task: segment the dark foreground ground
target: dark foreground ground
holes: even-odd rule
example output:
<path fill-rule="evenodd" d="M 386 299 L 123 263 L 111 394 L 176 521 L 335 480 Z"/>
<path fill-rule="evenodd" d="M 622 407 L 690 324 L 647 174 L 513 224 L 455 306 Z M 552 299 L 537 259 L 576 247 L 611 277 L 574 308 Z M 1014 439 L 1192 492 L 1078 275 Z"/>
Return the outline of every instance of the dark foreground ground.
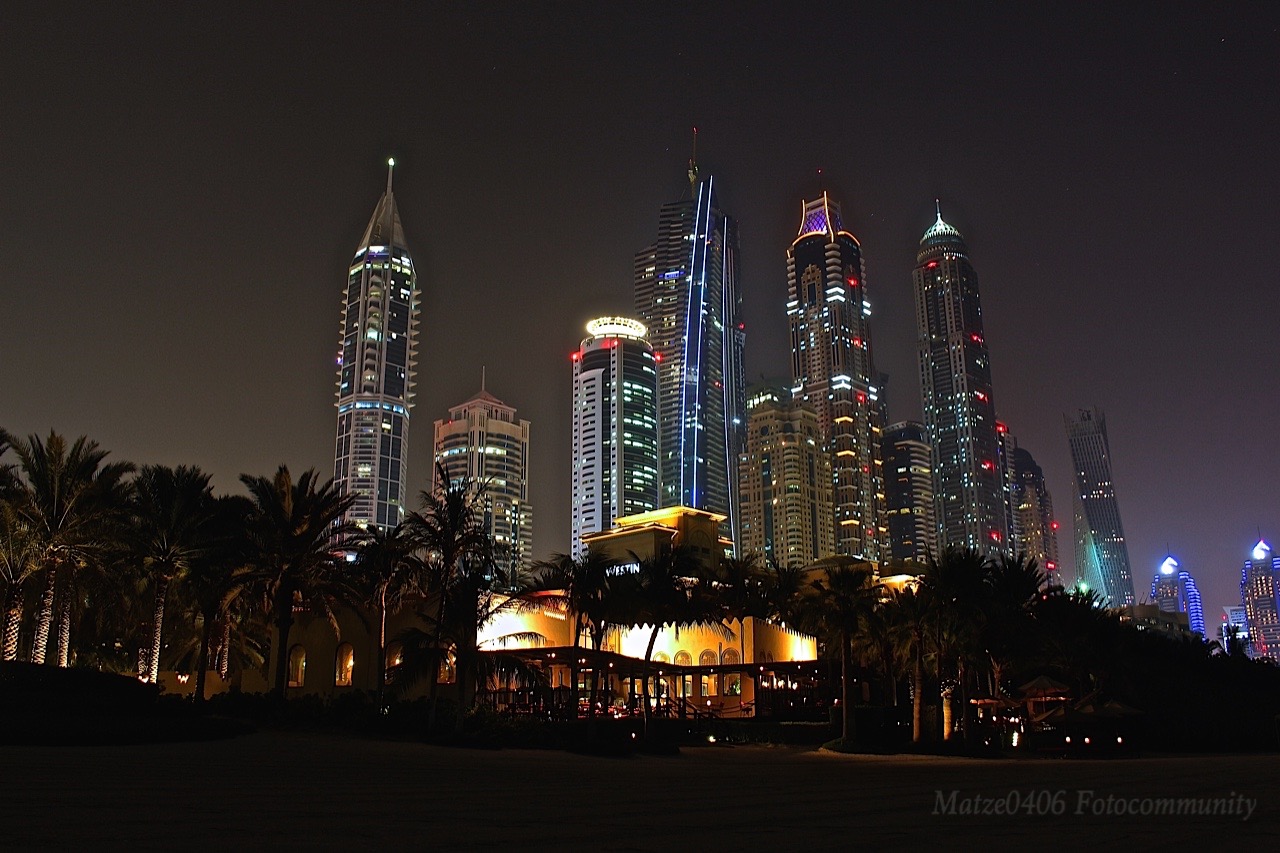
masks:
<path fill-rule="evenodd" d="M 940 847 L 934 849 L 1098 849 L 1214 848 L 1269 849 L 1280 840 L 1280 755 L 1151 758 L 1113 761 L 1010 761 L 837 755 L 793 748 L 705 747 L 670 757 L 596 758 L 549 751 L 480 751 L 319 735 L 262 733 L 216 742 L 108 747 L 1 747 L 0 766 L 5 789 L 0 798 L 0 847 L 80 849 L 236 848 L 664 850 L 710 849 L 785 850 Z M 1099 798 L 1251 796 L 1259 801 L 1251 817 L 1153 817 L 1077 814 L 1081 790 Z M 1061 790 L 1064 815 L 935 816 L 938 790 L 946 798 L 957 789 L 957 805 L 974 796 L 1040 795 L 1036 808 Z"/>

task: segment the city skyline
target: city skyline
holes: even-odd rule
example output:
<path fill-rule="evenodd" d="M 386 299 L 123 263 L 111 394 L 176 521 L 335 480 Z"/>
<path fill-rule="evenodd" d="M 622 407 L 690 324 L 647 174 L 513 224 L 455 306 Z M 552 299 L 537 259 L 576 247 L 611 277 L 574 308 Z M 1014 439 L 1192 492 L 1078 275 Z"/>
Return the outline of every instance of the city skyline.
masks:
<path fill-rule="evenodd" d="M 10 372 L 3 425 L 13 431 L 87 433 L 122 459 L 204 465 L 220 490 L 238 491 L 237 474 L 332 465 L 333 302 L 387 156 L 396 156 L 424 302 L 418 402 L 434 415 L 475 389 L 470 364 L 489 363 L 493 388 L 532 421 L 539 434 L 531 462 L 540 556 L 567 547 L 569 390 L 562 377 L 586 319 L 631 311 L 631 253 L 652 238 L 653 212 L 682 191 L 689 127 L 703 128 L 702 159 L 723 181 L 725 206 L 741 219 L 748 379 L 786 370 L 785 275 L 778 257 L 794 235 L 795 203 L 827 184 L 866 250 L 876 321 L 877 367 L 887 372 L 890 418 L 918 418 L 909 280 L 913 244 L 939 196 L 979 267 L 1001 417 L 1034 452 L 1062 506 L 1071 486 L 1061 413 L 1096 404 L 1107 411 L 1133 564 L 1151 565 L 1171 538 L 1214 608 L 1238 600 L 1239 555 L 1280 524 L 1275 461 L 1250 425 L 1280 417 L 1265 376 L 1278 346 L 1263 322 L 1278 306 L 1264 274 L 1274 186 L 1254 169 L 1270 143 L 1257 116 L 1275 107 L 1274 13 L 1260 6 L 1248 22 L 1196 7 L 1155 22 L 1133 12 L 1088 10 L 1086 28 L 1111 33 L 1110 42 L 1083 35 L 1077 12 L 1047 10 L 1019 22 L 988 12 L 935 10 L 937 35 L 921 34 L 908 11 L 872 10 L 817 40 L 849 40 L 848 65 L 774 51 L 772 33 L 797 34 L 784 15 L 754 21 L 708 48 L 687 27 L 663 28 L 647 14 L 582 17 L 576 33 L 520 14 L 406 11 L 385 69 L 357 67 L 340 37 L 367 19 L 340 7 L 302 22 L 261 12 L 196 25 L 165 9 L 140 22 L 122 14 L 9 11 L 28 37 L 4 60 L 16 116 L 3 169 L 7 309 L 25 321 L 2 347 Z M 866 134 L 823 128 L 799 141 L 789 118 L 832 97 L 807 85 L 822 76 L 851 81 Z M 390 77 L 400 109 L 351 123 L 350 106 Z M 964 103 L 963 119 L 941 139 L 919 132 L 921 117 L 950 102 Z M 430 436 L 421 428 L 411 438 L 411 496 L 429 482 Z M 681 60 L 636 76 L 626 66 L 660 48 Z M 564 50 L 597 72 L 582 81 L 551 63 Z M 485 256 L 467 249 L 479 226 L 504 236 Z M 272 50 L 253 40 L 223 50 L 228 31 L 272 34 Z M 918 59 L 945 42 L 964 51 L 945 66 Z M 1188 452 L 1208 434 L 1232 453 L 1215 458 Z M 113 64 L 101 43 L 144 57 L 130 68 Z M 617 44 L 616 58 L 591 45 Z M 1168 234 L 1188 236 L 1171 252 Z M 59 342 L 72 329 L 74 353 Z"/>

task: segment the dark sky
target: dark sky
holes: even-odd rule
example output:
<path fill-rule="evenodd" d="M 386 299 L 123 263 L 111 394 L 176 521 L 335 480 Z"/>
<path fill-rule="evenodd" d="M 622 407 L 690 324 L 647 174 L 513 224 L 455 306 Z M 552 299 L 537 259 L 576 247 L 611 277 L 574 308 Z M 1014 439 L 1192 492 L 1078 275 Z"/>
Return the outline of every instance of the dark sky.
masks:
<path fill-rule="evenodd" d="M 591 316 L 631 311 L 631 255 L 654 237 L 658 206 L 682 193 L 691 125 L 700 127 L 700 162 L 741 224 L 750 376 L 786 374 L 785 251 L 797 230 L 801 197 L 828 187 L 865 248 L 878 366 L 888 372 L 891 418 L 920 416 L 910 273 L 917 239 L 933 218 L 933 198 L 968 240 L 981 285 L 999 415 L 1044 467 L 1064 527 L 1061 545 L 1070 571 L 1070 464 L 1061 413 L 1096 404 L 1108 414 L 1116 482 L 1140 599 L 1168 545 L 1201 582 L 1210 625 L 1238 598 L 1239 567 L 1258 533 L 1280 540 L 1277 243 L 1280 10 L 1275 4 L 774 4 L 762 11 L 745 4 L 309 4 L 4 4 L 0 10 L 0 251 L 5 333 L 0 338 L 0 425 L 17 432 L 87 433 L 124 459 L 205 466 L 220 489 L 235 490 L 240 472 L 267 473 L 279 464 L 332 471 L 334 354 L 346 266 L 385 181 L 384 159 L 395 156 L 397 198 L 423 290 L 419 382 L 409 458 L 414 491 L 426 485 L 433 420 L 478 389 L 483 363 L 490 390 L 533 422 L 532 494 L 538 556 L 568 548 L 569 356 Z"/>

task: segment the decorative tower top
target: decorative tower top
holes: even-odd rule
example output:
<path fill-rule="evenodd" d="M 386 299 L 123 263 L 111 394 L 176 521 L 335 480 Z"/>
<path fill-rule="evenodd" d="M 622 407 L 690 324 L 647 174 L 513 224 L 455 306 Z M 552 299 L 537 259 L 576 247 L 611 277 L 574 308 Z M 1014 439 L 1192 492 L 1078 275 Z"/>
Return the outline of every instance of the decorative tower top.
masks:
<path fill-rule="evenodd" d="M 693 145 L 690 160 L 689 158 L 687 175 L 690 183 L 691 197 L 696 198 L 697 196 L 698 173 L 697 158 L 697 141 L 698 131 L 696 127 L 693 127 Z"/>

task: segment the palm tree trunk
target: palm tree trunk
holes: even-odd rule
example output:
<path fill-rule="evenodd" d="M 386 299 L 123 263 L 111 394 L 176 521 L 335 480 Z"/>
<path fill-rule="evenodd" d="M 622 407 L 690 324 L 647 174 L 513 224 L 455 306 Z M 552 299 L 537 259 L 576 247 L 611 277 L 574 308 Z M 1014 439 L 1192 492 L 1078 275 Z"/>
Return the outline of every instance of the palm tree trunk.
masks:
<path fill-rule="evenodd" d="M 851 742 L 854 732 L 853 710 L 850 702 L 851 670 L 851 637 L 847 631 L 841 631 L 841 638 L 842 708 L 842 740 L 847 744 Z"/>
<path fill-rule="evenodd" d="M 13 583 L 8 587 L 5 614 L 5 619 L 2 648 L 0 646 L 0 660 L 7 661 L 16 661 L 22 616 L 22 608 L 23 598 L 21 584 Z"/>
<path fill-rule="evenodd" d="M 209 651 L 212 638 L 213 622 L 212 614 L 207 613 L 203 614 L 203 623 L 201 631 L 201 644 L 197 655 L 196 682 L 194 696 L 194 702 L 198 704 L 205 702 L 206 673 L 209 667 Z"/>
<path fill-rule="evenodd" d="M 46 570 L 48 580 L 45 589 L 42 594 L 40 609 L 30 655 L 30 662 L 36 664 L 44 664 L 46 656 L 50 630 L 52 623 L 56 589 L 57 573 L 56 565 L 50 565 Z"/>
<path fill-rule="evenodd" d="M 153 618 L 153 635 L 148 667 L 148 681 L 153 684 L 157 684 L 162 643 L 162 632 L 165 603 L 169 581 L 169 577 L 161 576 L 157 583 L 154 613 Z"/>
<path fill-rule="evenodd" d="M 912 731 L 913 743 L 919 744 L 923 736 L 922 719 L 923 697 L 923 663 L 918 649 L 914 661 L 912 674 L 913 685 Z"/>
<path fill-rule="evenodd" d="M 58 644 L 57 651 L 59 668 L 67 668 L 69 664 L 71 621 L 73 605 L 71 584 L 68 583 L 59 604 L 58 635 Z"/>
<path fill-rule="evenodd" d="M 229 667 L 231 636 L 231 614 L 228 612 L 223 615 L 222 624 L 222 637 L 219 649 L 217 665 L 220 677 L 225 681 L 229 675 Z"/>
<path fill-rule="evenodd" d="M 644 734 L 648 734 L 650 715 L 649 686 L 651 661 L 654 646 L 661 626 L 655 624 L 647 645 L 645 657 L 645 662 L 642 681 L 642 699 Z"/>
<path fill-rule="evenodd" d="M 385 700 L 385 673 L 386 619 L 387 615 L 386 604 L 386 588 L 384 584 L 379 591 L 380 625 L 377 646 L 375 652 L 375 679 L 379 713 L 383 712 Z"/>
<path fill-rule="evenodd" d="M 293 598 L 292 589 L 282 583 L 275 600 L 275 615 L 277 632 L 276 667 L 273 694 L 279 699 L 284 699 L 287 682 L 287 671 L 289 656 L 288 639 L 293 620 L 292 615 Z"/>

